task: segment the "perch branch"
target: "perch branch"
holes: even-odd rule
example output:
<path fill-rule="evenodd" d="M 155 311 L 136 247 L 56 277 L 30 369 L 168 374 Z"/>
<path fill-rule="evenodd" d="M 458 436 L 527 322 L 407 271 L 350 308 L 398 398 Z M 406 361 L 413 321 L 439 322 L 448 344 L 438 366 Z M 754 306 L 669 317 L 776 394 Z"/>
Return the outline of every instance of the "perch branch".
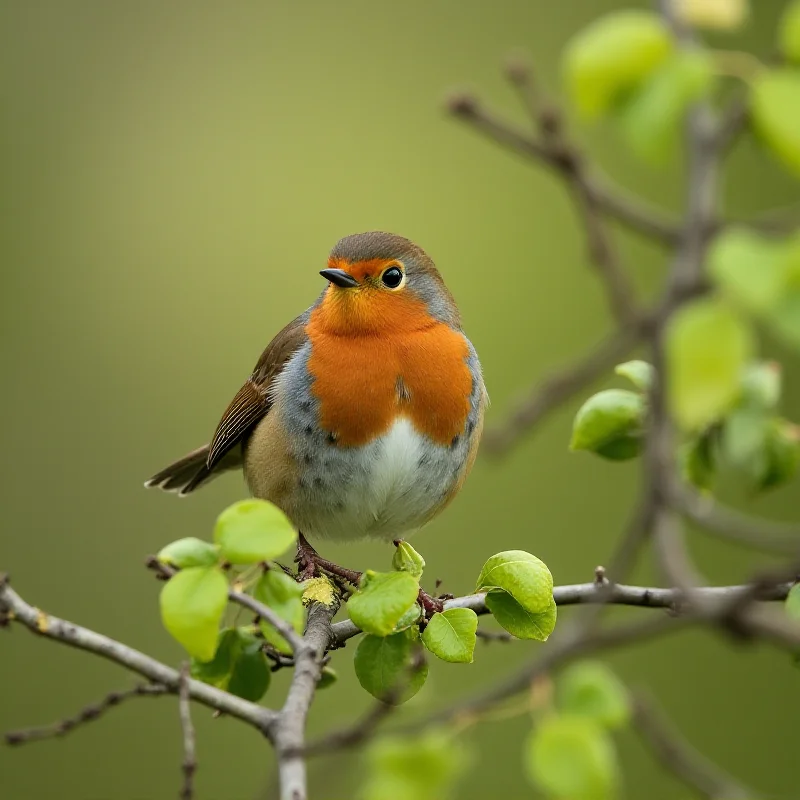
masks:
<path fill-rule="evenodd" d="M 179 694 L 179 713 L 181 725 L 183 742 L 183 758 L 182 767 L 184 778 L 180 796 L 181 800 L 192 800 L 194 793 L 193 787 L 194 783 L 194 777 L 197 767 L 195 747 L 195 733 L 191 715 L 189 681 L 189 665 L 187 661 L 182 667 Z"/>

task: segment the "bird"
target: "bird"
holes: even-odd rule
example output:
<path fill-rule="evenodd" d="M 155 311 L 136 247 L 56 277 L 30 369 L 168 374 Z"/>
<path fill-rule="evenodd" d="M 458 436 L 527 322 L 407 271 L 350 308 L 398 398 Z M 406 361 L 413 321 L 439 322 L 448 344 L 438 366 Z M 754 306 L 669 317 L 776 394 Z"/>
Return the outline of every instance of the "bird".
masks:
<path fill-rule="evenodd" d="M 352 541 L 366 538 L 393 541 L 419 530 L 440 513 L 459 492 L 476 459 L 488 398 L 478 354 L 463 330 L 457 305 L 431 258 L 420 246 L 395 233 L 371 231 L 343 237 L 333 248 L 320 275 L 328 281 L 315 303 L 276 334 L 223 414 L 210 441 L 152 476 L 144 485 L 188 495 L 227 471 L 241 469 L 252 497 L 273 502 L 289 518 L 312 554 L 307 538 Z"/>

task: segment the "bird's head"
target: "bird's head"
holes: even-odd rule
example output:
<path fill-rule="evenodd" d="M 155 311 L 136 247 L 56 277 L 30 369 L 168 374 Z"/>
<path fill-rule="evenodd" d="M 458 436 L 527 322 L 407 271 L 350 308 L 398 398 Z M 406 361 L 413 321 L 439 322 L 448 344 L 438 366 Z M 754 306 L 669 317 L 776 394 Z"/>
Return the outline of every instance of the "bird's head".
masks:
<path fill-rule="evenodd" d="M 457 307 L 432 260 L 421 248 L 406 238 L 386 232 L 368 232 L 345 237 L 338 242 L 329 255 L 327 268 L 319 273 L 330 282 L 319 301 L 315 315 L 328 331 L 341 335 L 388 335 L 392 333 L 424 329 L 441 321 L 457 329 L 460 323 Z"/>

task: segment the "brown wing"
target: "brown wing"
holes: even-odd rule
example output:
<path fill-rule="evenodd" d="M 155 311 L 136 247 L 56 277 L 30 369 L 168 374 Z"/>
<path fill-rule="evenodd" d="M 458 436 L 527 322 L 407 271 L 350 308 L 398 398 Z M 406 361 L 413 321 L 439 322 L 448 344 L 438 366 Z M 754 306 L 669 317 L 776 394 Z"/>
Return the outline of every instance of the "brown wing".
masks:
<path fill-rule="evenodd" d="M 267 414 L 272 404 L 269 392 L 272 383 L 288 360 L 305 342 L 307 338 L 305 331 L 306 315 L 302 315 L 290 323 L 275 336 L 261 356 L 248 380 L 237 393 L 220 420 L 208 450 L 207 463 L 208 470 L 212 470 L 232 447 L 262 418 Z"/>

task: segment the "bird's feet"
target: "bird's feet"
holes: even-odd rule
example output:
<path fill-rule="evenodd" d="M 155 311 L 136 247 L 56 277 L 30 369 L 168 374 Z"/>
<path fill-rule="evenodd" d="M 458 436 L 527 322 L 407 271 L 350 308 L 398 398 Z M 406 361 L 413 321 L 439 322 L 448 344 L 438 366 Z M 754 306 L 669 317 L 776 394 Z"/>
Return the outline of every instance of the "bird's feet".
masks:
<path fill-rule="evenodd" d="M 298 578 L 302 581 L 315 577 L 324 572 L 343 580 L 352 586 L 358 588 L 362 574 L 358 571 L 345 568 L 321 557 L 300 532 L 295 560 L 298 565 Z M 430 595 L 420 587 L 418 600 L 424 611 L 427 620 L 435 613 L 440 612 L 444 609 L 444 600 Z"/>

